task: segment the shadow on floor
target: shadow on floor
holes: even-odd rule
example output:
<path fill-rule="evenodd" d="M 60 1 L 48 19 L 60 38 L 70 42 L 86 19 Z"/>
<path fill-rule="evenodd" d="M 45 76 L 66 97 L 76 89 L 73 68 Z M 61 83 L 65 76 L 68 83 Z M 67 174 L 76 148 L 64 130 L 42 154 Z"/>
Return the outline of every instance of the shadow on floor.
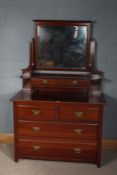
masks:
<path fill-rule="evenodd" d="M 0 144 L 0 151 L 1 151 L 9 158 L 14 161 L 14 156 L 13 145 L 8 144 L 10 145 L 4 144 Z"/>
<path fill-rule="evenodd" d="M 106 151 L 106 149 L 102 151 L 102 161 L 101 166 L 105 166 L 110 163 L 116 159 L 117 159 L 117 150 L 107 149 Z"/>

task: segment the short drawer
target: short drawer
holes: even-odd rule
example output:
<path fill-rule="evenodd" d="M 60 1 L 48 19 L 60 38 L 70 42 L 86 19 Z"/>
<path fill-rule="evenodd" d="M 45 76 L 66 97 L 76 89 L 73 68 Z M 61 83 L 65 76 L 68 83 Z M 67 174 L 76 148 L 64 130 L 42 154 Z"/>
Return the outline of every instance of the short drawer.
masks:
<path fill-rule="evenodd" d="M 93 121 L 91 122 L 96 121 L 100 120 L 99 119 L 99 109 L 97 108 L 81 108 L 77 107 L 79 108 L 75 107 L 76 108 L 72 107 L 71 108 L 69 107 L 70 108 L 65 107 L 61 107 L 60 110 L 60 114 L 59 116 L 61 120 L 66 121 Z"/>
<path fill-rule="evenodd" d="M 23 138 L 42 137 L 47 137 L 45 138 L 51 137 L 55 138 L 76 139 L 84 140 L 82 139 L 89 140 L 96 140 L 97 138 L 97 133 L 98 127 L 97 125 L 89 124 L 66 124 L 48 123 L 30 122 L 19 121 L 17 124 L 17 133 L 19 138 Z"/>
<path fill-rule="evenodd" d="M 22 118 L 34 120 L 44 121 L 48 121 L 55 120 L 56 111 L 55 108 L 48 107 L 36 106 L 26 106 L 18 105 L 17 108 L 17 116 L 18 118 Z"/>
<path fill-rule="evenodd" d="M 90 83 L 90 81 L 89 80 L 85 80 L 71 79 L 63 79 L 60 81 L 60 85 L 70 87 L 68 86 L 73 87 L 89 87 Z"/>
<path fill-rule="evenodd" d="M 21 155 L 25 156 L 27 155 L 31 157 L 32 156 L 39 159 L 44 158 L 42 159 L 50 158 L 51 161 L 51 159 L 64 160 L 82 160 L 86 161 L 86 162 L 91 160 L 95 160 L 96 158 L 97 147 L 95 143 L 86 143 L 68 142 L 58 142 L 54 141 L 34 140 L 22 140 L 18 141 L 18 147 L 20 157 Z"/>
<path fill-rule="evenodd" d="M 31 80 L 31 84 L 33 87 L 44 86 L 51 86 L 56 85 L 60 82 L 56 79 L 52 78 L 46 78 L 48 79 L 44 78 L 36 78 L 38 79 L 34 78 L 32 79 Z"/>

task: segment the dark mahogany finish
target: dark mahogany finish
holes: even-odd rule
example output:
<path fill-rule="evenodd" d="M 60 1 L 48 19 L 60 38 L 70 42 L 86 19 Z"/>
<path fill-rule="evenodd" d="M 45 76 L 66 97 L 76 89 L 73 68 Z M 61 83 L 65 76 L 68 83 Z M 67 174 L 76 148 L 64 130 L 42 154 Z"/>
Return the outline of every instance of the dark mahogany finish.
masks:
<path fill-rule="evenodd" d="M 35 20 L 35 36 L 30 45 L 30 60 L 28 68 L 22 70 L 23 89 L 12 98 L 14 114 L 14 136 L 15 162 L 20 158 L 41 159 L 52 160 L 73 161 L 95 163 L 98 167 L 100 166 L 101 152 L 102 119 L 103 117 L 103 109 L 105 102 L 103 93 L 101 91 L 101 80 L 102 72 L 96 70 L 94 62 L 95 56 L 95 42 L 90 40 L 90 30 L 91 22 L 85 21 L 43 21 Z M 49 30 L 50 31 L 57 32 L 58 27 L 74 27 L 78 30 L 80 26 L 87 26 L 86 41 L 86 50 L 84 60 L 84 67 L 66 67 L 57 67 L 53 60 L 46 60 L 46 64 L 40 64 L 41 55 L 38 54 L 41 46 L 38 42 L 38 32 L 41 31 L 37 27 L 55 27 Z M 63 28 L 59 30 L 59 35 L 63 35 L 60 32 L 67 29 Z M 44 28 L 44 32 L 47 30 L 49 29 Z M 75 36 L 78 34 L 76 30 Z M 78 57 L 77 53 L 75 57 Z"/>

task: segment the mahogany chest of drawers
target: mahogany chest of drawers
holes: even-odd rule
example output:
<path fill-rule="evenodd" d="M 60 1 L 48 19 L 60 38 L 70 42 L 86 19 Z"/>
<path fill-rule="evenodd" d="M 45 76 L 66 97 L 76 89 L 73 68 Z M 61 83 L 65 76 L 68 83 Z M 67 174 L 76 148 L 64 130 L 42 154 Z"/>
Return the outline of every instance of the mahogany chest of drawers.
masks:
<path fill-rule="evenodd" d="M 13 101 L 14 115 L 14 126 L 15 140 L 14 144 L 15 150 L 15 162 L 20 158 L 27 158 L 40 159 L 53 160 L 74 161 L 96 163 L 99 167 L 100 165 L 101 139 L 102 122 L 103 110 L 103 104 L 102 99 L 96 99 L 91 98 L 86 102 L 74 102 L 71 100 L 67 101 L 63 100 L 59 101 L 53 100 L 46 100 L 43 98 L 36 100 L 32 99 L 31 94 L 27 92 L 20 91 L 12 100 Z"/>

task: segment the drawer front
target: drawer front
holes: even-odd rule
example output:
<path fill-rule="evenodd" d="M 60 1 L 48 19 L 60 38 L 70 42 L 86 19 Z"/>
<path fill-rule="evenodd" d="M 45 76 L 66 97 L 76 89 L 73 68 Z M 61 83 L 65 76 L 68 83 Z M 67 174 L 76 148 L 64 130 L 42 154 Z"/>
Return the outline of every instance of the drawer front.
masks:
<path fill-rule="evenodd" d="M 64 120 L 67 121 L 93 121 L 91 122 L 95 121 L 94 122 L 99 120 L 99 112 L 98 108 L 92 108 L 94 109 L 86 108 L 78 108 L 80 107 L 73 108 L 61 107 L 60 110 L 60 119 L 64 121 Z"/>
<path fill-rule="evenodd" d="M 36 86 L 34 87 L 39 86 L 51 86 L 55 85 L 60 86 L 65 86 L 70 87 L 68 86 L 73 87 L 89 87 L 90 83 L 90 82 L 89 80 L 85 80 L 71 79 L 58 79 L 50 78 L 46 79 L 42 78 L 37 78 L 39 79 L 31 79 L 31 83 L 33 87 Z"/>
<path fill-rule="evenodd" d="M 85 80 L 71 79 L 63 79 L 60 81 L 60 85 L 70 87 L 68 86 L 77 87 L 89 87 L 90 83 L 90 81 L 89 80 Z"/>
<path fill-rule="evenodd" d="M 56 123 L 50 124 L 35 122 L 18 122 L 17 125 L 17 131 L 19 138 L 24 138 L 29 137 L 27 138 L 36 137 L 51 137 L 56 138 L 77 139 L 84 140 L 82 139 L 91 140 L 96 140 L 97 138 L 97 132 L 98 128 L 97 125 L 85 124 L 58 124 Z"/>
<path fill-rule="evenodd" d="M 73 143 L 67 142 L 68 143 L 62 142 L 44 141 L 39 140 L 37 141 L 31 141 L 27 140 L 29 141 L 22 140 L 24 141 L 19 140 L 21 141 L 18 141 L 18 146 L 19 154 L 22 155 L 35 156 L 35 158 L 50 158 L 50 159 L 55 157 L 55 159 L 65 159 L 70 160 L 68 159 L 79 160 L 83 160 L 87 162 L 87 160 L 95 160 L 96 158 L 96 153 L 97 149 L 96 144 L 75 143 L 71 142 Z"/>
<path fill-rule="evenodd" d="M 22 118 L 34 120 L 44 121 L 48 121 L 55 120 L 56 111 L 55 108 L 44 107 L 36 106 L 19 106 L 21 105 L 17 106 L 17 116 L 18 118 Z"/>
<path fill-rule="evenodd" d="M 34 87 L 39 86 L 51 86 L 56 85 L 60 82 L 58 80 L 53 78 L 54 79 L 51 79 L 47 78 L 49 79 L 39 78 L 37 79 L 31 79 L 31 82 L 32 86 L 36 86 Z"/>

